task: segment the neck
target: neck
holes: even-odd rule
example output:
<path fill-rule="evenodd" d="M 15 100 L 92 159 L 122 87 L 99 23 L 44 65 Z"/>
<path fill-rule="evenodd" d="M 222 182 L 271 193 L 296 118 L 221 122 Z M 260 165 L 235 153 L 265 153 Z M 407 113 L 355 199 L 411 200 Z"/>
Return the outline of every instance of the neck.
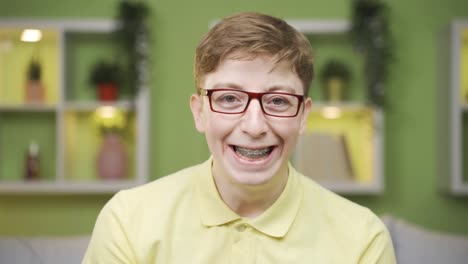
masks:
<path fill-rule="evenodd" d="M 277 199 L 281 194 L 285 187 L 288 180 L 288 169 L 286 164 L 285 168 L 280 169 L 280 173 L 276 175 L 269 181 L 265 183 L 257 185 L 247 185 L 234 182 L 230 177 L 222 175 L 213 175 L 217 189 L 222 199 L 226 204 L 229 207 L 240 216 L 248 218 L 253 218 L 259 215 L 268 209 Z"/>

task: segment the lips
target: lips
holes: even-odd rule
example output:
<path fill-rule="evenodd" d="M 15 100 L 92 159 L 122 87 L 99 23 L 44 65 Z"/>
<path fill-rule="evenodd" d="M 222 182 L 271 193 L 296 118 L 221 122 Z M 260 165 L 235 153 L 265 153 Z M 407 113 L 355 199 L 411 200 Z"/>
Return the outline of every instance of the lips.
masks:
<path fill-rule="evenodd" d="M 255 160 L 264 159 L 268 157 L 271 153 L 275 147 L 271 146 L 262 148 L 248 148 L 232 145 L 233 150 L 242 158 L 249 160 Z"/>

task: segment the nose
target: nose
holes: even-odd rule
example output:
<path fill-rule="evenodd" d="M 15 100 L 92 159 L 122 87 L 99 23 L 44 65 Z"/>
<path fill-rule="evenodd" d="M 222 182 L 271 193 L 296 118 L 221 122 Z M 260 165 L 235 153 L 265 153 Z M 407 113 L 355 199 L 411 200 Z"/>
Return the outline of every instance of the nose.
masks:
<path fill-rule="evenodd" d="M 249 135 L 254 138 L 258 138 L 264 136 L 268 130 L 268 125 L 262 110 L 260 103 L 257 99 L 253 99 L 248 106 L 242 117 L 240 125 L 240 129 L 245 133 Z"/>

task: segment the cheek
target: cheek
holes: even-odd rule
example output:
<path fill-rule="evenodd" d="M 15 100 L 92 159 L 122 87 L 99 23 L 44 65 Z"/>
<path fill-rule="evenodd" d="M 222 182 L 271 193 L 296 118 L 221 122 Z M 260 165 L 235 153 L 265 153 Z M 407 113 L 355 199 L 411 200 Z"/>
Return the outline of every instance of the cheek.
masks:
<path fill-rule="evenodd" d="M 299 134 L 300 127 L 300 123 L 298 122 L 277 122 L 274 127 L 274 131 L 275 131 L 278 137 L 280 137 L 283 142 L 284 143 L 290 145 L 295 145 L 295 143 Z"/>
<path fill-rule="evenodd" d="M 236 122 L 225 117 L 220 116 L 216 114 L 210 114 L 205 123 L 206 130 L 205 132 L 208 139 L 213 140 L 218 140 L 222 139 L 231 133 L 236 125 Z"/>

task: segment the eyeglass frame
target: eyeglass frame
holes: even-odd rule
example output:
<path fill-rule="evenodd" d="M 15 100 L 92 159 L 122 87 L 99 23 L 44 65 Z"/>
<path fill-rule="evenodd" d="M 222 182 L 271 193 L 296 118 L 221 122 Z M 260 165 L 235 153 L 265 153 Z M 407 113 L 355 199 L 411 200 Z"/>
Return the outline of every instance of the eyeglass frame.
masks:
<path fill-rule="evenodd" d="M 296 94 L 280 92 L 270 92 L 258 93 L 241 90 L 225 88 L 213 89 L 207 89 L 199 88 L 199 94 L 203 96 L 208 96 L 211 111 L 218 113 L 225 114 L 241 114 L 245 113 L 249 106 L 252 99 L 256 99 L 259 103 L 263 113 L 268 116 L 278 117 L 283 118 L 291 118 L 297 116 L 302 105 L 305 99 L 305 96 Z M 217 91 L 231 91 L 240 92 L 244 93 L 248 95 L 248 100 L 246 105 L 243 111 L 237 112 L 225 112 L 214 110 L 211 97 L 213 93 Z M 263 96 L 268 94 L 289 95 L 298 98 L 298 104 L 296 112 L 294 115 L 283 116 L 277 115 L 273 115 L 266 112 L 263 106 L 262 100 L 261 100 Z"/>

